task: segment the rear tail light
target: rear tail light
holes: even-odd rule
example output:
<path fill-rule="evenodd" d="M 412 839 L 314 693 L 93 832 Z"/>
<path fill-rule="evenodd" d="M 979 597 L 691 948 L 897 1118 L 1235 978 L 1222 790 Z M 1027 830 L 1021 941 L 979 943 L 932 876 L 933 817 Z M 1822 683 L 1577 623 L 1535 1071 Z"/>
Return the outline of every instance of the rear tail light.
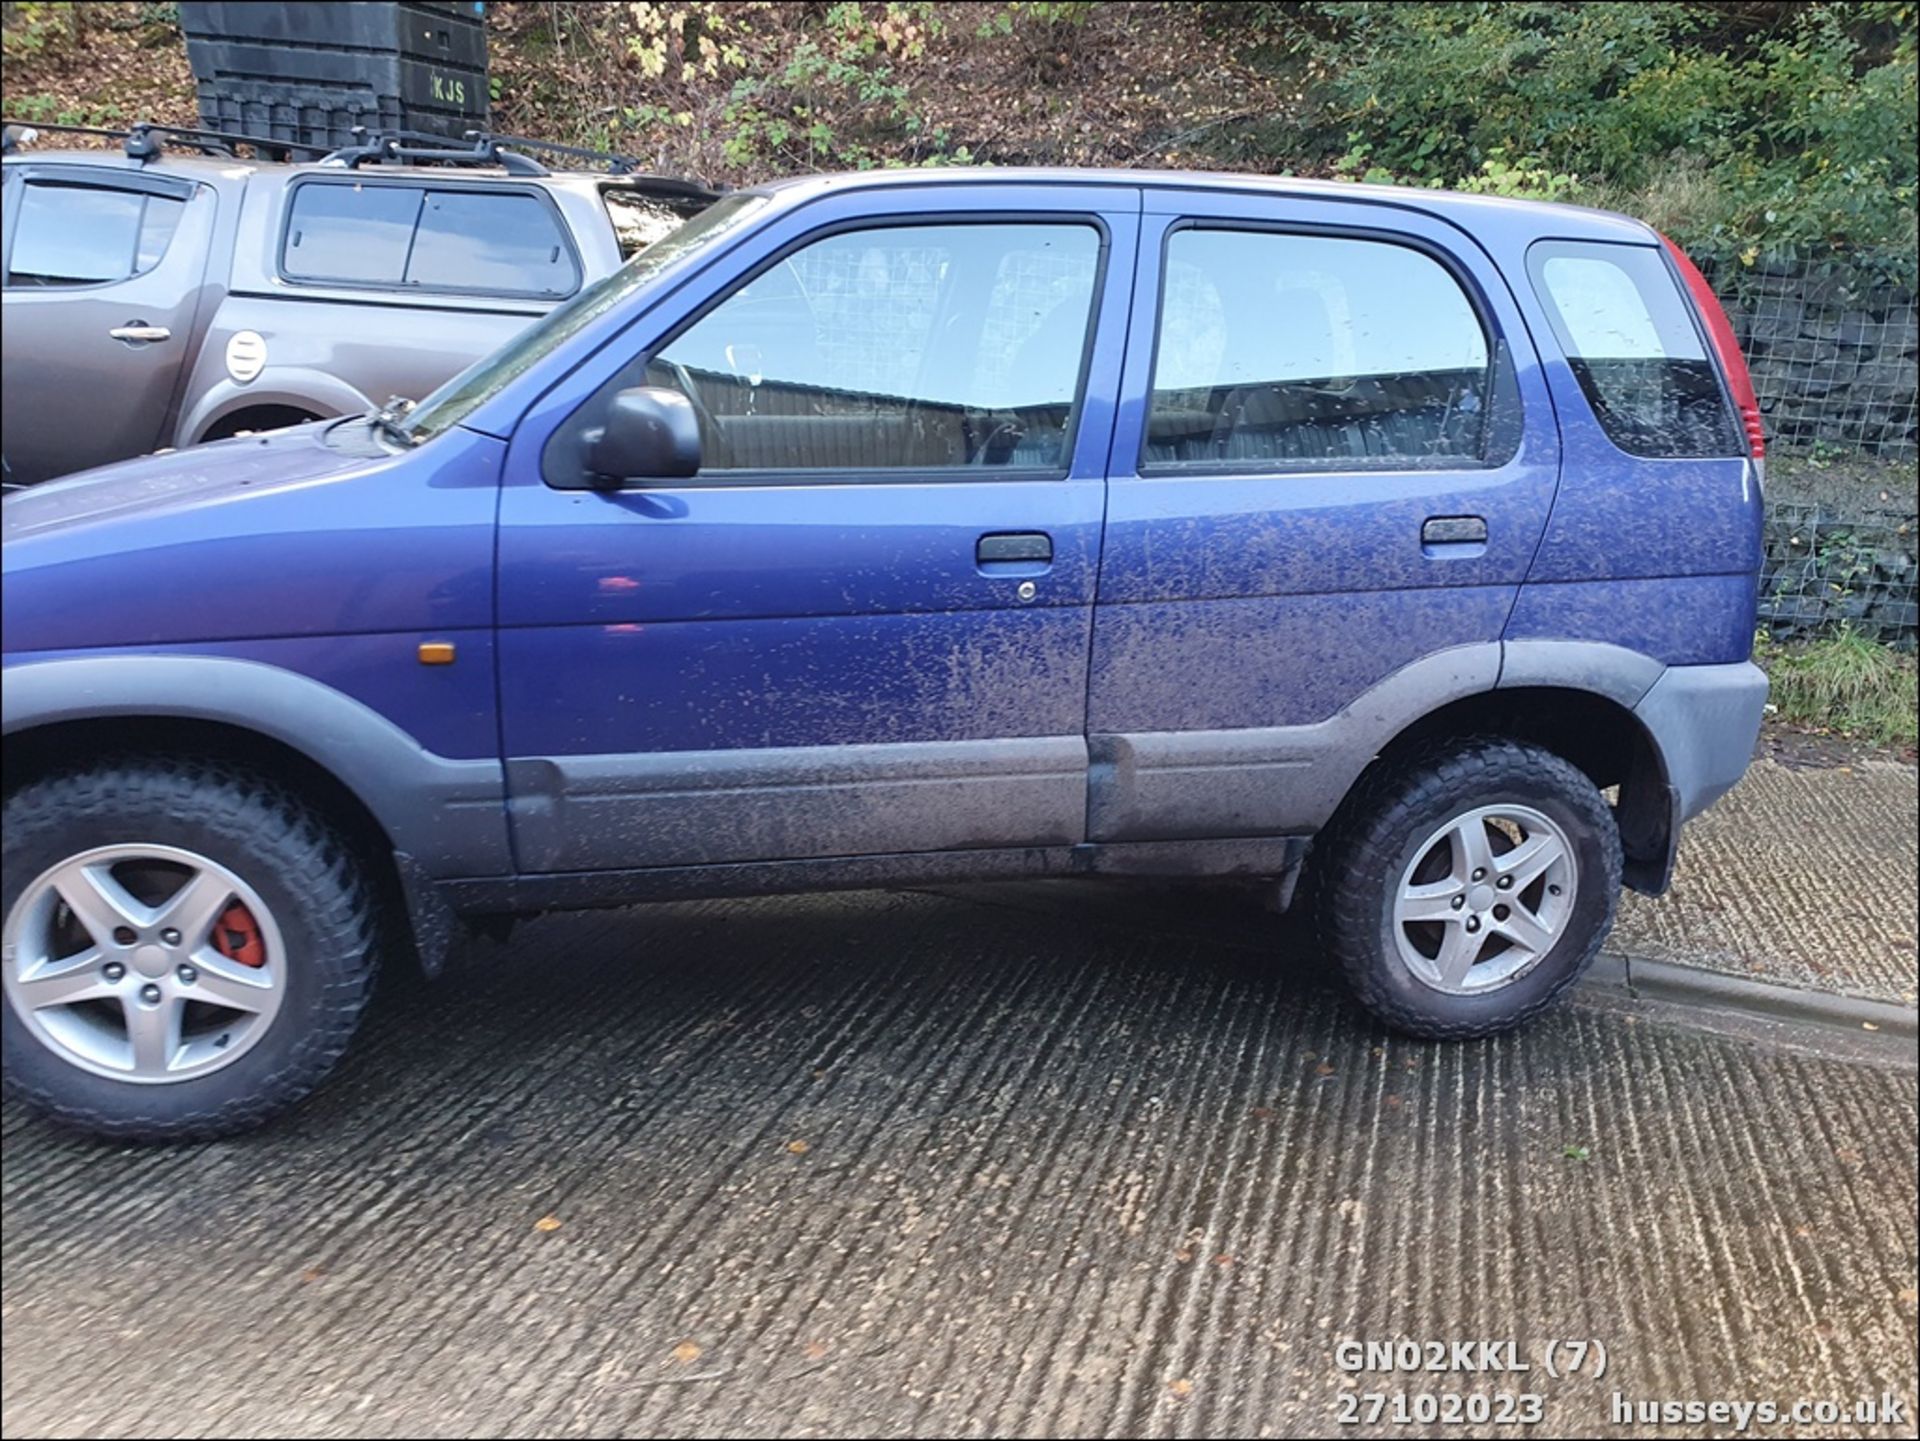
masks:
<path fill-rule="evenodd" d="M 1765 437 L 1760 411 L 1749 371 L 1727 316 L 1717 296 L 1700 270 L 1674 242 L 1663 235 L 1661 239 L 1686 283 L 1698 312 L 1706 326 L 1714 349 L 1739 413 L 1752 457 L 1756 460 L 1764 459 Z"/>

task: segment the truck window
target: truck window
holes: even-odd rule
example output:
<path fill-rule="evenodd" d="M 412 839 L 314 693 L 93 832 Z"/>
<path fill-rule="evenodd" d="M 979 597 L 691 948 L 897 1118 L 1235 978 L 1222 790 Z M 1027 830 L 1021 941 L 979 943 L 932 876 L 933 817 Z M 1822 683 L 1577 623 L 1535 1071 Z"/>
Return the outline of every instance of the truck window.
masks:
<path fill-rule="evenodd" d="M 674 231 L 704 207 L 698 204 L 672 203 L 659 198 L 617 188 L 609 188 L 603 192 L 603 198 L 623 262 Z"/>
<path fill-rule="evenodd" d="M 401 285 L 424 194 L 415 186 L 310 183 L 295 186 L 283 252 L 283 270 L 289 278 L 363 285 Z"/>
<path fill-rule="evenodd" d="M 421 186 L 322 182 L 297 185 L 292 202 L 283 253 L 283 271 L 290 279 L 447 292 L 559 298 L 577 291 L 581 276 L 576 255 L 553 210 L 539 197 L 530 193 L 429 189 Z"/>
<path fill-rule="evenodd" d="M 29 180 L 24 188 L 6 281 L 9 288 L 89 285 L 124 280 L 152 269 L 164 255 L 185 205 L 179 199 L 130 190 Z"/>

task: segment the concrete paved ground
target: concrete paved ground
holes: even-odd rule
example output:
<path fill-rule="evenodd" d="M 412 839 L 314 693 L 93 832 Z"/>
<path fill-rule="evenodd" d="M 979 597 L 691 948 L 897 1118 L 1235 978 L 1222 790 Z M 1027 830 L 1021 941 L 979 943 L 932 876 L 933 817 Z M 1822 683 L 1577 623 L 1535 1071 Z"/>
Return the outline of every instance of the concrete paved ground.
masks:
<path fill-rule="evenodd" d="M 1772 759 L 1758 759 L 1739 786 L 1686 829 L 1674 886 L 1662 899 L 1625 898 L 1610 949 L 1637 957 L 1671 961 L 1764 980 L 1914 1005 L 1920 985 L 1920 904 L 1915 887 L 1920 864 L 1920 795 L 1914 766 L 1891 761 L 1829 759 L 1827 763 L 1786 765 Z"/>
<path fill-rule="evenodd" d="M 1839 1031 L 1698 1030 L 1659 1008 L 1592 999 L 1506 1039 L 1446 1048 L 1387 1037 L 1318 980 L 1313 959 L 1240 899 L 1079 885 L 696 904 L 536 923 L 449 984 L 387 993 L 346 1068 L 322 1096 L 265 1134 L 196 1148 L 123 1149 L 75 1139 L 8 1109 L 4 1121 L 4 1428 L 7 1434 L 1250 1435 L 1329 1435 L 1347 1393 L 1525 1392 L 1542 1395 L 1543 1434 L 1611 1433 L 1609 1399 L 1847 1400 L 1888 1390 L 1916 1403 L 1915 1080 L 1912 1042 Z M 1538 1367 L 1549 1339 L 1598 1338 L 1608 1350 L 1606 1377 L 1347 1375 L 1335 1363 L 1339 1341 L 1513 1339 Z M 1488 1428 L 1379 1425 L 1350 1434 L 1488 1434 Z M 1805 1427 L 1794 1434 L 1912 1434 L 1895 1428 Z"/>

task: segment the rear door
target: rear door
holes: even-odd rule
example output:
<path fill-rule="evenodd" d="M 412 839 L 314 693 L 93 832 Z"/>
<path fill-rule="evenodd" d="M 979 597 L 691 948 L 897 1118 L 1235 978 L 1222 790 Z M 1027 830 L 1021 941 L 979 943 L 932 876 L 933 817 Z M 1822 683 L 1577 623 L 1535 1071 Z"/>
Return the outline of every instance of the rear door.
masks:
<path fill-rule="evenodd" d="M 1133 331 L 1118 421 L 1090 682 L 1089 726 L 1096 769 L 1089 830 L 1095 841 L 1284 834 L 1314 830 L 1363 761 L 1343 751 L 1376 744 L 1387 702 L 1365 697 L 1392 681 L 1412 712 L 1496 682 L 1501 634 L 1547 518 L 1556 483 L 1557 439 L 1533 350 L 1506 283 L 1469 238 L 1445 222 L 1399 206 L 1287 196 L 1146 192 Z"/>
<path fill-rule="evenodd" d="M 964 209 L 940 210 L 940 192 L 901 188 L 837 194 L 781 215 L 665 300 L 543 401 L 515 428 L 502 502 L 499 557 L 501 711 L 517 859 L 525 871 L 580 871 L 1074 844 L 1085 834 L 1087 665 L 1112 413 L 1133 265 L 1138 196 L 1130 187 L 967 186 Z M 591 488 L 585 449 L 613 394 L 640 383 L 679 388 L 695 402 L 705 455 L 698 475 L 613 492 Z"/>
<path fill-rule="evenodd" d="M 28 483 L 143 453 L 161 444 L 177 401 L 210 248 L 217 199 L 212 188 L 174 177 L 79 166 L 27 165 L 8 189 L 0 378 L 7 400 L 4 446 L 9 482 Z"/>

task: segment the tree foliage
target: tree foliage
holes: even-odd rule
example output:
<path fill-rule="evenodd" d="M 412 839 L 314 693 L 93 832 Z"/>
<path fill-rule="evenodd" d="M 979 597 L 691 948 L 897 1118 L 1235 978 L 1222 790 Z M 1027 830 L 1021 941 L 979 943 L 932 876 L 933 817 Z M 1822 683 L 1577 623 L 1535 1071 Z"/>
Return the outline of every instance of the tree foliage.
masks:
<path fill-rule="evenodd" d="M 1344 134 L 1344 150 L 1331 163 L 1344 174 L 1593 201 L 1651 213 L 1691 247 L 1752 263 L 1769 252 L 1874 251 L 1912 275 L 1916 194 L 1916 73 L 1913 4 L 1726 5 L 1691 3 L 1444 3 L 1333 3 L 1255 7 L 1269 49 L 1303 68 L 1315 92 L 1317 131 Z"/>

